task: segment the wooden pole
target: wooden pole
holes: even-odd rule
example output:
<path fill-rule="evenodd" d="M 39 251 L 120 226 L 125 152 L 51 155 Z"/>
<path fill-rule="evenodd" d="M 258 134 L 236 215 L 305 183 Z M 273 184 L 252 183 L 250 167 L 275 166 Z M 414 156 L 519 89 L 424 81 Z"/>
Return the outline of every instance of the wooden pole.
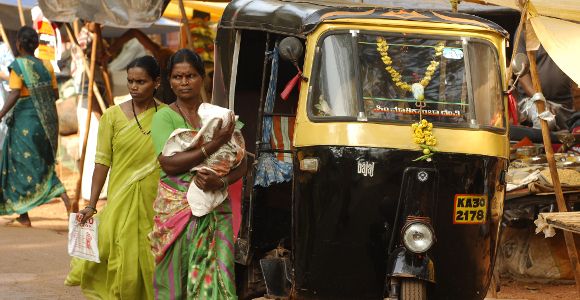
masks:
<path fill-rule="evenodd" d="M 81 197 L 82 189 L 82 180 L 86 150 L 90 127 L 91 122 L 93 94 L 95 68 L 96 64 L 96 60 L 97 48 L 98 41 L 101 37 L 100 32 L 100 27 L 97 23 L 95 27 L 96 29 L 93 35 L 92 49 L 91 56 L 89 72 L 89 82 L 87 102 L 87 115 L 85 123 L 85 129 L 82 146 L 79 169 L 79 178 L 77 182 L 76 191 L 76 197 L 77 203 Z"/>
<path fill-rule="evenodd" d="M 7 35 L 3 26 L 3 24 L 0 19 L 0 34 L 4 43 L 5 43 L 12 54 L 14 54 L 14 52 L 11 47 L 10 42 L 8 39 Z"/>
<path fill-rule="evenodd" d="M 520 21 L 514 35 L 514 41 L 512 45 L 512 54 L 511 59 L 513 60 L 516 53 L 517 53 L 519 45 L 520 37 L 522 33 L 522 31 L 525 25 L 525 22 L 528 9 L 529 8 L 527 0 L 520 8 L 521 12 Z M 512 78 L 513 72 L 511 63 L 508 64 L 508 69 L 506 73 L 506 77 L 508 82 Z"/>
<path fill-rule="evenodd" d="M 563 194 L 561 185 L 557 171 L 556 163 L 554 158 L 554 154 L 550 137 L 550 130 L 546 120 L 540 119 L 543 139 L 546 156 L 553 184 L 557 205 L 559 212 L 567 212 L 568 210 Z M 577 250 L 572 232 L 564 230 L 563 232 L 572 270 L 575 277 L 577 292 L 580 297 L 580 267 Z M 527 51 L 527 54 L 530 65 L 530 73 L 534 89 L 538 93 L 542 93 L 541 83 L 538 74 L 536 62 L 536 50 L 532 51 Z M 537 112 L 541 113 L 545 111 L 545 103 L 542 101 L 535 101 Z M 533 28 L 528 21 L 526 24 L 526 30 L 528 33 L 533 32 Z"/>
<path fill-rule="evenodd" d="M 191 39 L 192 39 L 191 35 L 191 31 L 189 25 L 187 16 L 184 5 L 183 0 L 179 0 L 179 4 L 182 20 L 181 19 L 182 26 L 186 27 L 185 28 L 186 36 L 187 48 L 193 50 L 192 43 Z"/>
<path fill-rule="evenodd" d="M 25 21 L 24 12 L 23 14 L 22 0 L 19 0 L 17 1 L 19 14 L 21 26 L 25 26 L 26 25 Z"/>
<path fill-rule="evenodd" d="M 100 68 L 105 85 L 106 93 L 106 103 L 103 103 L 104 106 L 107 107 L 114 105 L 112 89 L 110 80 L 110 76 L 108 71 L 108 67 L 105 65 L 101 65 Z M 104 101 L 101 98 L 100 102 Z M 104 112 L 104 109 L 101 110 Z"/>

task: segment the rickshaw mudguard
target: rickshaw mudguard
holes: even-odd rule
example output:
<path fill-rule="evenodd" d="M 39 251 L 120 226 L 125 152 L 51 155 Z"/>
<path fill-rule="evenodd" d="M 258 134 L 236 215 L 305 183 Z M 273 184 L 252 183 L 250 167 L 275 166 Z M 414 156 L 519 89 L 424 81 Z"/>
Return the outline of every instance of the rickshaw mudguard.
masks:
<path fill-rule="evenodd" d="M 414 278 L 434 283 L 436 283 L 435 274 L 435 268 L 434 263 L 431 259 L 428 254 L 418 254 L 410 252 L 403 247 L 399 247 L 393 251 L 389 258 L 387 270 L 387 277 L 410 278 Z"/>

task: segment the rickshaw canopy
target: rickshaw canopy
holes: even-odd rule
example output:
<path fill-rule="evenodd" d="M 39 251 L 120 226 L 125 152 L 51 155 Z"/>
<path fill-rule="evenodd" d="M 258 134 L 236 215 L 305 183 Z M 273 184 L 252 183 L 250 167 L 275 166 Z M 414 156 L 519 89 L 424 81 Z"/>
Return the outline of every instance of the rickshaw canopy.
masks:
<path fill-rule="evenodd" d="M 220 28 L 231 29 L 243 29 L 256 30 L 293 36 L 304 38 L 307 34 L 311 32 L 323 21 L 351 18 L 368 19 L 382 19 L 461 24 L 476 26 L 488 30 L 496 31 L 507 38 L 508 33 L 502 28 L 496 24 L 481 18 L 470 15 L 445 11 L 434 11 L 400 7 L 391 7 L 369 4 L 359 4 L 350 2 L 332 1 L 299 1 L 289 0 L 285 1 L 273 0 L 238 0 L 230 3 L 224 11 L 220 24 Z"/>

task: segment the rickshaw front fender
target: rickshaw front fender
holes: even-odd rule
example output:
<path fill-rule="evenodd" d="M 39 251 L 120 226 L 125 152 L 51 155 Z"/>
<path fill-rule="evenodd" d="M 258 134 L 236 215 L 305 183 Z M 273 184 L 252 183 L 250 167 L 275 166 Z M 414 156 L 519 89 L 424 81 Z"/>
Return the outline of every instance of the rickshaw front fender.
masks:
<path fill-rule="evenodd" d="M 390 277 L 407 278 L 414 278 L 430 282 L 435 284 L 435 269 L 434 264 L 430 257 L 426 254 L 417 254 L 409 251 L 403 247 L 399 247 L 392 252 L 388 260 L 388 271 L 387 275 Z"/>

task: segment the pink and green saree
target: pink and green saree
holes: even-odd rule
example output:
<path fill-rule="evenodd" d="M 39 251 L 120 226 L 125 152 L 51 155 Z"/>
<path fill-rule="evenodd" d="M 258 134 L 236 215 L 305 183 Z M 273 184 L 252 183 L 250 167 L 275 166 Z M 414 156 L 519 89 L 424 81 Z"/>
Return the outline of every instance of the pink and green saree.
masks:
<path fill-rule="evenodd" d="M 193 176 L 192 172 L 176 176 L 168 176 L 162 172 L 154 207 L 155 214 L 153 231 L 150 236 L 156 263 L 154 275 L 154 291 L 156 299 L 237 299 L 235 287 L 232 217 L 231 206 L 228 198 L 213 211 L 203 217 L 193 217 L 186 198 L 186 193 Z M 158 110 L 153 120 L 152 136 L 156 152 L 160 153 L 166 141 L 174 130 L 178 128 L 189 128 L 184 122 L 181 116 L 168 107 Z"/>

